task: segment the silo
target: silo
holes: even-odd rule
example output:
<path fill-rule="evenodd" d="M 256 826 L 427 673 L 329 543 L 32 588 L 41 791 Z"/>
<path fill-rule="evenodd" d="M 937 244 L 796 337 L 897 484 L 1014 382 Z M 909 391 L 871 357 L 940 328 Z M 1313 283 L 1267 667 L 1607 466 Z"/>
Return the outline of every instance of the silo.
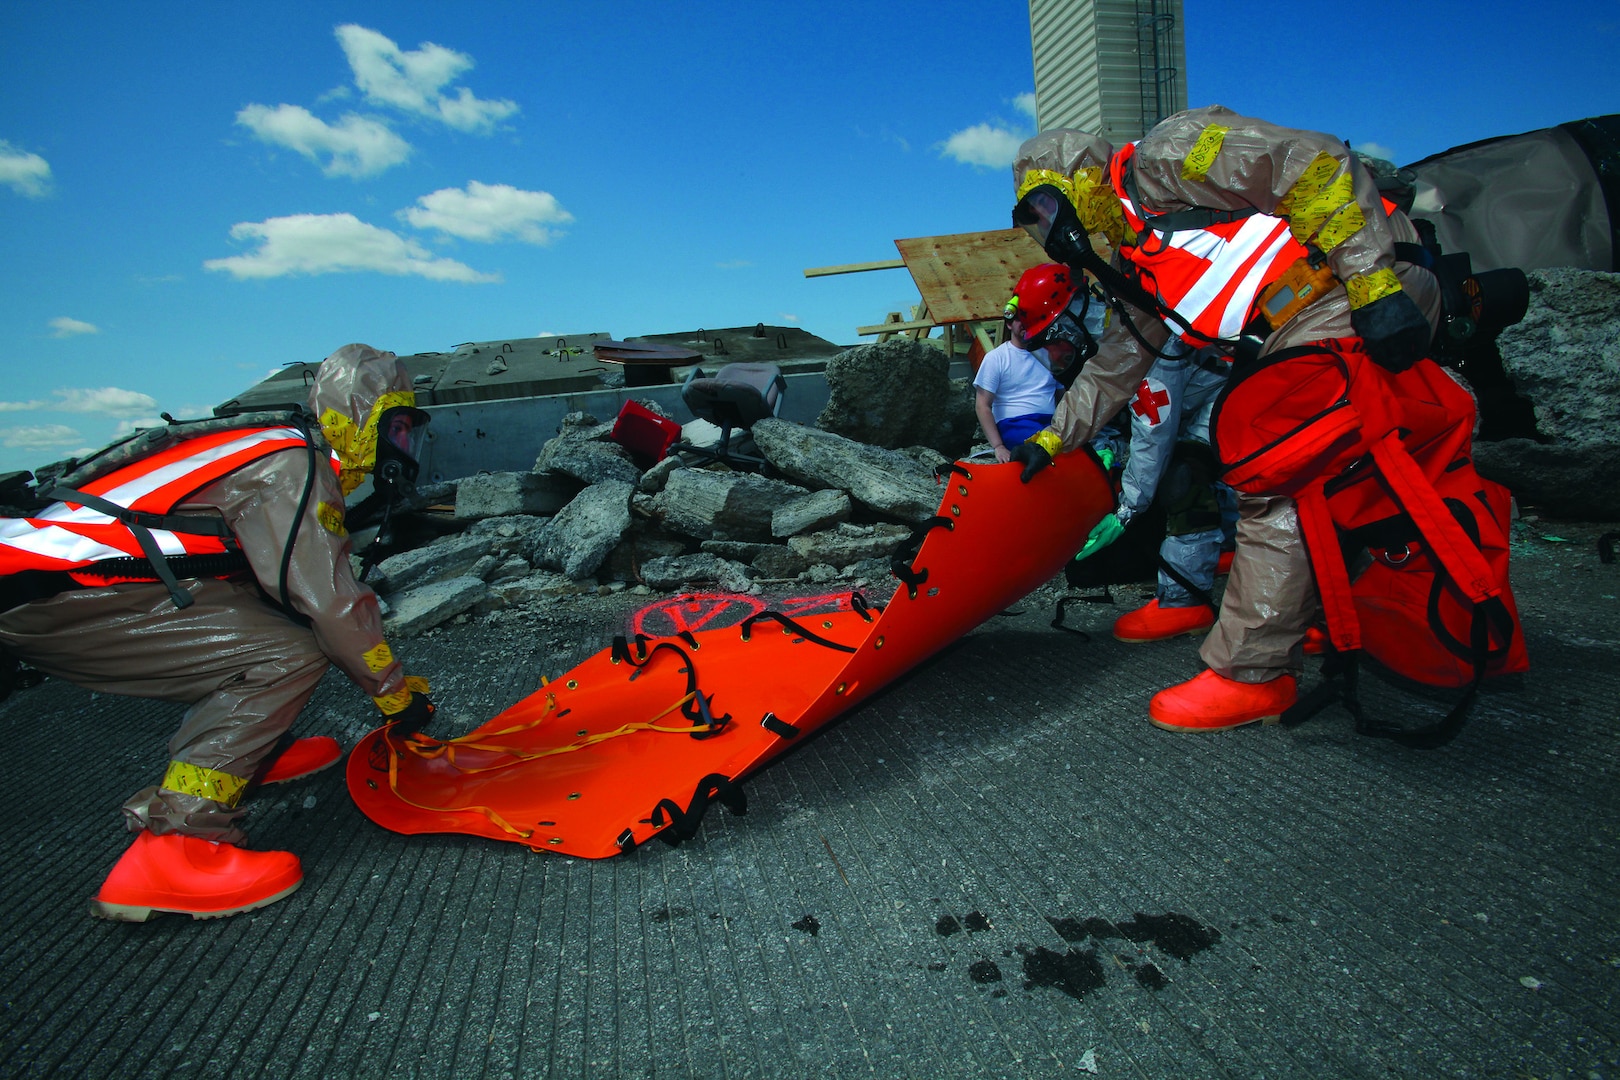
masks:
<path fill-rule="evenodd" d="M 1070 127 L 1096 132 L 1116 145 L 1136 139 L 1164 117 L 1187 107 L 1182 0 L 1030 0 L 1030 17 L 1039 128 Z"/>

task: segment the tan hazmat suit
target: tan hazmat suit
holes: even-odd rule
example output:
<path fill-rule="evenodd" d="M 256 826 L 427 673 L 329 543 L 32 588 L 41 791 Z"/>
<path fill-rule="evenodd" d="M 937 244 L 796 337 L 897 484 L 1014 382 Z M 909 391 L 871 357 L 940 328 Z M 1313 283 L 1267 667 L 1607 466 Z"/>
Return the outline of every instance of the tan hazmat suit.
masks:
<path fill-rule="evenodd" d="M 183 498 L 175 513 L 218 515 L 245 553 L 251 572 L 235 579 L 181 578 L 180 585 L 195 602 L 180 610 L 162 583 L 137 582 L 72 588 L 0 612 L 0 644 L 39 670 L 96 691 L 168 700 L 190 706 L 169 744 L 171 763 L 162 783 L 137 792 L 123 806 L 130 831 L 176 832 L 216 841 L 241 842 L 241 798 L 249 782 L 293 724 L 328 666 L 334 663 L 387 713 L 409 701 L 404 672 L 384 641 L 377 597 L 351 571 L 351 544 L 343 523 L 344 493 L 327 452 L 295 447 L 256 459 Z M 395 356 L 364 345 L 348 345 L 324 360 L 310 395 L 310 408 L 359 437 L 369 420 L 375 439 L 376 403 L 383 394 L 407 395 L 412 387 L 404 366 Z M 285 560 L 290 616 L 267 599 L 279 597 Z M 357 478 L 365 462 L 344 460 L 346 480 Z M 297 516 L 313 467 L 314 476 L 302 517 Z"/>
<path fill-rule="evenodd" d="M 1342 141 L 1326 134 L 1284 128 L 1212 106 L 1178 113 L 1157 125 L 1137 144 L 1130 164 L 1139 204 L 1159 215 L 1201 207 L 1219 210 L 1256 209 L 1285 218 L 1279 207 L 1320 154 L 1335 159 L 1353 179 L 1353 197 L 1366 223 L 1328 252 L 1328 263 L 1339 280 L 1390 267 L 1433 327 L 1440 314 L 1440 289 L 1428 271 L 1395 258 L 1394 243 L 1419 243 L 1415 229 L 1401 212 L 1386 213 L 1373 181 Z M 1265 682 L 1302 668 L 1301 638 L 1320 605 L 1292 499 L 1241 495 L 1237 545 L 1218 621 L 1200 651 L 1204 662 L 1221 677 L 1243 682 Z M 1131 399 L 1154 357 L 1116 318 L 1099 341 L 1099 350 L 1058 405 L 1051 426 L 1066 450 L 1082 446 Z M 1013 166 L 1015 187 L 1034 169 L 1067 175 L 1098 166 L 1107 178 L 1113 149 L 1101 138 L 1077 131 L 1056 128 L 1024 142 Z M 1260 356 L 1308 343 L 1353 336 L 1347 292 L 1341 283 L 1265 338 Z M 1129 307 L 1133 322 L 1152 349 L 1162 348 L 1171 331 L 1156 313 Z M 1225 128 L 1218 155 L 1192 169 L 1188 160 L 1211 124 Z M 1133 264 L 1115 253 L 1112 265 L 1153 292 L 1152 283 L 1140 280 Z"/>

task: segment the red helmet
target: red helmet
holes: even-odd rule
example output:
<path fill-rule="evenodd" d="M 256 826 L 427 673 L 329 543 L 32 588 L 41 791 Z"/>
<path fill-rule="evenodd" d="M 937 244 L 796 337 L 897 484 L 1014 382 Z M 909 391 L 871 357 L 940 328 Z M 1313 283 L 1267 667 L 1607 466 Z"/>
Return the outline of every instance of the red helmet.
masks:
<path fill-rule="evenodd" d="M 1064 266 L 1053 262 L 1036 266 L 1026 271 L 1018 281 L 1013 301 L 1009 306 L 1021 320 L 1026 338 L 1039 337 L 1066 308 L 1076 295 L 1076 286 L 1071 271 Z"/>

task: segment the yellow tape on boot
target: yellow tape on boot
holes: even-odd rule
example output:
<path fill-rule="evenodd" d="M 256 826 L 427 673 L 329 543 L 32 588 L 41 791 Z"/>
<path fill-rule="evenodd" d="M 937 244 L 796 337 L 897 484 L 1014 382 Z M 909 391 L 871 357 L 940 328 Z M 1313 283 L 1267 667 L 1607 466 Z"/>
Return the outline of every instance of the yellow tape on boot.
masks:
<path fill-rule="evenodd" d="M 164 790 L 213 801 L 226 808 L 235 808 L 250 780 L 213 769 L 179 761 L 171 761 L 160 786 Z"/>

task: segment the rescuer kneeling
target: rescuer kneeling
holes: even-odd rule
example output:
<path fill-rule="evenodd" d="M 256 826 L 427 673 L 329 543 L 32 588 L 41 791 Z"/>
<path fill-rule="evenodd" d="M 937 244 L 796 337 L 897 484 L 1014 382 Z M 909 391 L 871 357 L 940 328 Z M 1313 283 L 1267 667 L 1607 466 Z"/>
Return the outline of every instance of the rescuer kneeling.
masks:
<path fill-rule="evenodd" d="M 321 363 L 308 402 L 332 450 L 318 449 L 310 425 L 299 413 L 174 423 L 89 459 L 41 494 L 49 503 L 30 516 L 0 519 L 0 647 L 39 670 L 96 691 L 169 700 L 188 705 L 160 780 L 123 803 L 124 820 L 136 838 L 108 875 L 91 904 L 92 915 L 139 922 L 162 910 L 210 919 L 262 907 L 290 895 L 302 881 L 301 861 L 291 852 L 248 850 L 241 826 L 244 799 L 256 786 L 298 779 L 338 762 L 342 749 L 330 736 L 291 739 L 289 731 L 329 665 L 336 663 L 401 731 L 421 727 L 433 714 L 425 680 L 407 676 L 384 639 L 377 597 L 351 570 L 343 497 L 371 475 L 384 496 L 414 481 L 426 414 L 415 408 L 410 376 L 394 354 L 349 344 Z"/>

